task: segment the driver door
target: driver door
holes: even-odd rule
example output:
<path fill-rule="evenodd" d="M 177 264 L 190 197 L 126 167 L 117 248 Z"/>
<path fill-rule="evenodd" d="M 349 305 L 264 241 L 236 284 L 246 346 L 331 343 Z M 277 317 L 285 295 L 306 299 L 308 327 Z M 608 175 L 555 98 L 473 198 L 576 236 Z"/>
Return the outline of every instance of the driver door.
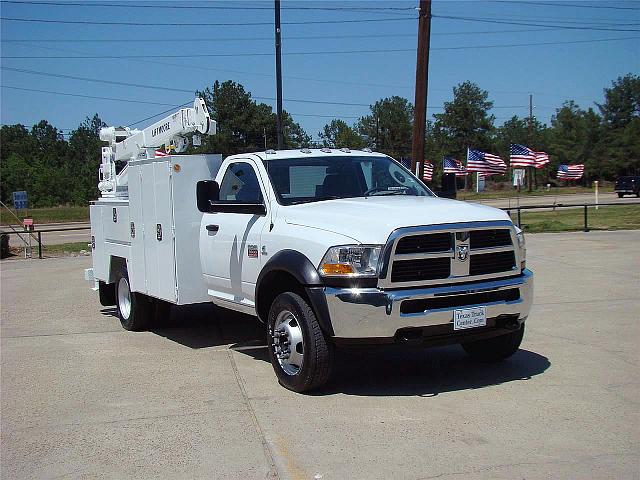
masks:
<path fill-rule="evenodd" d="M 209 295 L 213 297 L 216 303 L 231 303 L 244 306 L 250 312 L 255 303 L 255 284 L 262 265 L 262 259 L 260 253 L 262 233 L 267 224 L 267 216 L 242 213 L 218 213 L 203 213 L 200 237 L 200 252 L 204 278 L 207 285 Z M 228 164 L 220 185 L 220 200 L 241 203 L 264 203 L 264 182 L 254 162 L 248 159 L 243 159 Z"/>

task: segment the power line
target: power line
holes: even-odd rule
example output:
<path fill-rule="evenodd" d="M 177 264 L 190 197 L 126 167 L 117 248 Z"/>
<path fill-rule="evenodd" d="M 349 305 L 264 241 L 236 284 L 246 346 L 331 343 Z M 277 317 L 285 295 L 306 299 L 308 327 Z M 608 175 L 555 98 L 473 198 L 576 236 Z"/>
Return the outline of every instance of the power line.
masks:
<path fill-rule="evenodd" d="M 159 5 L 133 4 L 114 4 L 98 3 L 68 2 L 24 1 L 10 0 L 2 0 L 0 3 L 31 5 L 64 6 L 83 7 L 131 8 L 164 9 L 205 10 L 267 10 L 272 11 L 274 7 L 260 6 L 234 6 L 212 5 L 169 5 L 165 4 Z M 415 7 L 325 7 L 303 6 L 282 6 L 282 10 L 299 10 L 322 11 L 339 11 L 358 12 L 415 11 Z"/>
<path fill-rule="evenodd" d="M 566 7 L 579 8 L 605 9 L 626 10 L 640 10 L 640 8 L 605 5 L 589 5 L 569 4 L 562 2 L 548 2 L 526 1 L 500 0 L 487 0 L 493 3 L 521 4 L 541 6 Z"/>
<path fill-rule="evenodd" d="M 0 20 L 7 21 L 37 23 L 60 24 L 87 25 L 100 25 L 137 26 L 151 27 L 168 26 L 202 26 L 206 27 L 221 26 L 257 26 L 272 25 L 272 22 L 243 22 L 207 23 L 175 22 L 162 23 L 156 22 L 122 22 L 100 21 L 74 20 L 60 20 L 42 19 L 9 17 L 0 17 Z M 285 25 L 335 24 L 346 23 L 362 23 L 379 22 L 398 21 L 415 20 L 417 17 L 403 17 L 397 18 L 392 18 L 361 19 L 343 20 L 322 20 L 302 21 L 280 22 Z"/>
<path fill-rule="evenodd" d="M 161 112 L 144 118 L 135 122 L 128 124 L 127 127 L 131 127 L 138 124 L 152 119 L 159 116 L 176 110 L 176 109 L 184 107 L 191 104 L 193 102 L 187 102 L 180 105 L 173 106 L 172 108 L 165 110 Z"/>
<path fill-rule="evenodd" d="M 221 57 L 260 56 L 272 56 L 273 52 L 238 52 L 233 53 L 193 54 L 172 54 L 150 55 L 145 54 L 137 55 L 76 55 L 72 56 L 68 55 L 58 56 L 45 55 L 25 56 L 14 56 L 10 55 L 0 56 L 0 59 L 136 59 L 159 58 L 198 58 Z M 460 50 L 471 49 L 504 48 L 530 46 L 541 46 L 571 44 L 591 43 L 637 39 L 640 37 L 634 36 L 632 37 L 623 37 L 587 40 L 545 42 L 516 43 L 504 44 L 476 45 L 441 47 L 431 48 L 431 50 Z M 282 55 L 325 55 L 348 54 L 379 53 L 392 53 L 415 52 L 414 48 L 408 49 L 378 49 L 356 50 L 330 51 L 300 52 L 286 52 Z"/>
<path fill-rule="evenodd" d="M 190 90 L 167 87 L 140 84 L 102 79 L 89 78 L 63 74 L 59 74 L 44 72 L 1 66 L 0 68 L 4 70 L 37 75 L 76 80 L 115 85 L 166 91 L 195 94 L 195 90 Z M 369 107 L 369 104 L 346 102 L 334 102 L 303 99 L 298 99 L 286 98 L 286 102 L 333 105 L 354 106 L 360 106 Z M 252 95 L 252 99 L 275 101 L 275 98 L 271 97 L 256 96 Z"/>
<path fill-rule="evenodd" d="M 136 38 L 124 39 L 120 38 L 84 39 L 57 39 L 53 38 L 43 39 L 3 39 L 2 43 L 135 43 L 159 43 L 206 42 L 247 41 L 273 41 L 272 37 L 245 37 L 220 37 L 198 38 L 177 38 L 171 39 L 166 37 L 150 38 Z M 373 34 L 341 35 L 292 36 L 283 36 L 283 40 L 316 40 L 339 39 L 372 38 L 384 38 L 397 37 L 416 38 L 415 33 L 399 34 L 375 33 Z M 456 32 L 437 32 L 431 34 L 434 36 L 480 35 L 483 34 L 525 33 L 557 30 L 553 28 L 537 28 L 533 29 L 491 30 L 478 31 Z"/>
<path fill-rule="evenodd" d="M 33 92 L 51 94 L 84 98 L 114 101 L 118 101 L 122 102 L 143 104 L 165 106 L 171 105 L 172 104 L 138 100 L 107 97 L 78 94 L 45 90 L 33 89 L 13 86 L 5 85 L 0 85 L 1 88 L 4 88 L 29 92 Z"/>
<path fill-rule="evenodd" d="M 517 25 L 523 26 L 552 27 L 560 29 L 577 30 L 611 31 L 622 32 L 639 32 L 640 30 L 636 29 L 620 29 L 600 27 L 577 26 L 565 25 L 552 25 L 536 23 L 531 23 L 507 21 L 494 19 L 482 18 L 465 17 L 442 15 L 433 15 L 434 18 L 440 18 L 453 20 L 457 20 L 477 22 L 498 24 Z"/>
<path fill-rule="evenodd" d="M 30 74 L 77 80 L 115 85 L 119 85 L 138 88 L 142 88 L 171 91 L 185 93 L 195 94 L 195 91 L 173 88 L 114 81 L 110 80 L 98 79 L 69 75 L 44 72 L 1 66 L 0 68 L 4 70 Z M 370 107 L 370 104 L 345 102 L 336 102 L 301 99 L 297 99 L 285 98 L 286 102 L 334 105 Z M 524 105 L 510 105 L 506 106 L 493 106 L 494 109 L 505 109 L 524 108 Z M 275 101 L 276 98 L 251 95 L 251 98 L 257 100 L 264 100 Z M 434 106 L 427 106 L 431 109 L 441 109 L 444 107 Z"/>

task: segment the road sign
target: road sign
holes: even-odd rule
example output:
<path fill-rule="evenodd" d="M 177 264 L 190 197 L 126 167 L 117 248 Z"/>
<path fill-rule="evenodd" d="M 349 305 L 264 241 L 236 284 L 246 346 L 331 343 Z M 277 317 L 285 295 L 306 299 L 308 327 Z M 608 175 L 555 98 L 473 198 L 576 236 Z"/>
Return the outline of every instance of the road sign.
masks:
<path fill-rule="evenodd" d="M 12 193 L 13 201 L 14 208 L 18 210 L 24 209 L 28 209 L 27 192 L 25 191 L 17 191 Z"/>

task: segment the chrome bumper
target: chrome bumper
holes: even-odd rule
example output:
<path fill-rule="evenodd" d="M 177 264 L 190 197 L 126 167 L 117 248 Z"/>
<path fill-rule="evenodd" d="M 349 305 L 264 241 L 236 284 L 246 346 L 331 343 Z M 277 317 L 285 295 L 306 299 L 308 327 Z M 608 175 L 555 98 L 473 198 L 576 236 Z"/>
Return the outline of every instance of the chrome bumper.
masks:
<path fill-rule="evenodd" d="M 533 297 L 533 273 L 526 268 L 521 275 L 504 279 L 445 286 L 384 291 L 376 288 L 351 289 L 326 287 L 324 291 L 335 338 L 392 338 L 400 328 L 425 327 L 453 323 L 453 310 L 457 308 L 469 308 L 475 305 L 426 310 L 418 313 L 401 313 L 400 308 L 402 302 L 406 300 L 417 300 L 518 288 L 520 292 L 520 298 L 512 301 L 500 301 L 480 304 L 486 307 L 487 319 L 505 315 L 518 315 L 518 319 L 524 319 L 528 316 Z"/>

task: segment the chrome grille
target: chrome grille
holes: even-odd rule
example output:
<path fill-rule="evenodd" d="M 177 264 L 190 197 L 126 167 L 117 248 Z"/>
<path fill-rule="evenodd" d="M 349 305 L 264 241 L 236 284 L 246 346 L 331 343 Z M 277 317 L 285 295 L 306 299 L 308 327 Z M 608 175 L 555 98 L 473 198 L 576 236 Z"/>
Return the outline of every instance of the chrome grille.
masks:
<path fill-rule="evenodd" d="M 448 278 L 450 274 L 451 261 L 446 256 L 441 258 L 406 260 L 395 261 L 392 268 L 392 272 L 391 276 L 392 282 L 400 282 L 422 280 L 428 280 Z"/>
<path fill-rule="evenodd" d="M 511 222 L 506 221 L 482 222 L 403 228 L 394 232 L 389 239 L 382 255 L 383 261 L 379 281 L 381 287 L 394 288 L 441 284 L 455 283 L 501 277 L 518 274 L 519 254 L 516 248 L 515 235 Z"/>
<path fill-rule="evenodd" d="M 513 251 L 506 251 L 504 252 L 489 253 L 472 255 L 470 260 L 469 275 L 479 275 L 510 271 L 515 267 L 515 256 Z"/>
<path fill-rule="evenodd" d="M 510 230 L 506 229 L 489 229 L 485 230 L 476 230 L 470 232 L 470 245 L 471 249 L 505 246 L 511 245 L 511 241 Z"/>
<path fill-rule="evenodd" d="M 453 234 L 446 232 L 448 233 L 438 233 L 423 235 L 415 235 L 404 237 L 399 240 L 395 250 L 395 254 L 404 254 L 430 252 L 439 252 L 451 250 L 453 242 Z"/>

